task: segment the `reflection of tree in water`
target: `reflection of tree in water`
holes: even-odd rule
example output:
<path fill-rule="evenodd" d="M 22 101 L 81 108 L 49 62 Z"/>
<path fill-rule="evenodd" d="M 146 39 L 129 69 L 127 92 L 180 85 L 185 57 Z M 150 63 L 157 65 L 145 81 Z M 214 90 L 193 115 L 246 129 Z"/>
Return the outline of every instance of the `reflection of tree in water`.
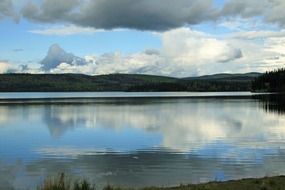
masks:
<path fill-rule="evenodd" d="M 266 110 L 267 112 L 271 112 L 279 114 L 285 114 L 285 94 L 272 94 L 270 95 L 266 95 L 258 96 L 254 97 L 259 100 L 260 100 L 262 108 Z"/>

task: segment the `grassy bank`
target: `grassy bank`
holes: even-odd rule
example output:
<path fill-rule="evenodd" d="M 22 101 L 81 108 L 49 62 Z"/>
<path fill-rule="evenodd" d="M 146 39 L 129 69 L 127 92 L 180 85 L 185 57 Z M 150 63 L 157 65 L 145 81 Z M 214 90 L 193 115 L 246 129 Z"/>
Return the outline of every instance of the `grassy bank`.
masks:
<path fill-rule="evenodd" d="M 276 177 L 268 177 L 257 179 L 251 178 L 253 179 L 248 179 L 236 180 L 224 182 L 211 182 L 202 184 L 198 184 L 192 185 L 193 184 L 186 185 L 182 185 L 174 187 L 148 187 L 137 190 L 285 190 L 285 176 L 278 176 Z M 84 180 L 80 181 L 71 182 L 65 179 L 63 174 L 61 174 L 58 179 L 50 179 L 45 181 L 37 190 L 95 190 L 95 186 L 91 184 Z M 134 190 L 132 189 L 115 187 L 108 185 L 102 190 Z"/>

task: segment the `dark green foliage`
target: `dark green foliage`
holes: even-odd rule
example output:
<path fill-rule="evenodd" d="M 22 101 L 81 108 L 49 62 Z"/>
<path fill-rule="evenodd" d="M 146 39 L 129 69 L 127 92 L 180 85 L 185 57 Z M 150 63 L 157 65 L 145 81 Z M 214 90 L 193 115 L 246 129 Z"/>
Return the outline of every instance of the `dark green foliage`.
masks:
<path fill-rule="evenodd" d="M 0 92 L 46 92 L 50 91 L 55 92 L 87 91 L 127 91 L 130 87 L 142 84 L 151 83 L 156 83 L 173 81 L 177 80 L 174 78 L 143 75 L 128 75 L 118 74 L 108 75 L 92 76 L 76 74 L 16 74 L 2 74 L 0 77 Z"/>
<path fill-rule="evenodd" d="M 284 69 L 279 69 L 274 71 L 268 72 L 267 72 L 263 75 L 259 76 L 261 77 L 256 78 L 252 84 L 252 88 L 254 91 L 271 92 L 285 92 L 285 69 L 283 68 Z"/>
<path fill-rule="evenodd" d="M 260 73 L 252 72 L 253 73 L 239 74 L 229 74 L 225 73 L 219 74 L 210 75 L 206 75 L 198 77 L 194 77 L 182 78 L 185 80 L 205 80 L 220 81 L 237 82 L 247 82 L 253 79 L 254 78 L 258 77 L 263 74 Z"/>
<path fill-rule="evenodd" d="M 113 91 L 135 91 L 139 92 L 158 91 L 247 91 L 251 90 L 251 83 L 256 75 L 248 74 L 243 74 L 235 75 L 225 74 L 183 79 L 168 77 L 147 75 L 125 74 L 116 74 L 92 76 L 77 74 L 0 74 L 0 92 L 77 92 Z"/>

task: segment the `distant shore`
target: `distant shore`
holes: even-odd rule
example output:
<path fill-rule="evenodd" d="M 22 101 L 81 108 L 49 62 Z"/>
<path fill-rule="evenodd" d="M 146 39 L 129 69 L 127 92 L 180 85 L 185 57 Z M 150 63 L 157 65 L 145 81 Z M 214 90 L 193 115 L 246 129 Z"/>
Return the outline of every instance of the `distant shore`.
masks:
<path fill-rule="evenodd" d="M 142 190 L 281 190 L 285 189 L 285 176 L 274 176 L 276 177 L 252 178 L 226 181 L 224 182 L 211 182 L 199 184 L 193 184 L 183 185 L 171 187 L 156 187 L 134 188 L 122 188 L 109 185 L 103 188 L 103 190 L 135 190 L 133 189 Z M 73 184 L 67 184 L 64 178 L 63 173 L 58 180 L 49 180 L 45 181 L 43 185 L 38 189 L 41 190 L 95 190 L 95 187 L 84 180 L 80 182 L 77 181 Z"/>
<path fill-rule="evenodd" d="M 94 76 L 78 74 L 0 74 L 0 92 L 105 92 L 109 91 L 118 92 L 116 91 L 125 92 L 178 92 L 176 91 L 185 92 L 219 92 L 242 91 L 251 91 L 252 82 L 259 76 L 262 74 L 258 73 L 246 73 L 244 74 L 220 74 L 195 77 L 180 78 L 161 76 L 134 74 L 120 74 L 98 75 Z"/>

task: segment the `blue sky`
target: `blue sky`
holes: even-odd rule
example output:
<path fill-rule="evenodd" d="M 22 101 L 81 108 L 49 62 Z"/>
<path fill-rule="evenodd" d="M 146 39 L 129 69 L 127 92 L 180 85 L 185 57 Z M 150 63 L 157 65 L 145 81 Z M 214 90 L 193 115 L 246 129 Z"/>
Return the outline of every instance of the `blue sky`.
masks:
<path fill-rule="evenodd" d="M 119 0 L 95 1 L 63 0 L 58 3 L 54 0 L 36 0 L 32 1 L 4 0 L 0 4 L 0 72 L 63 73 L 69 72 L 89 74 L 128 73 L 170 75 L 168 76 L 190 76 L 225 72 L 229 73 L 240 72 L 265 71 L 283 67 L 285 50 L 283 46 L 284 38 L 285 14 L 282 10 L 285 4 L 282 0 L 264 1 L 253 0 L 246 2 L 241 2 L 234 0 L 179 0 L 174 2 L 169 0 L 149 0 L 135 1 Z M 51 65 L 56 66 L 47 71 L 42 70 L 42 61 L 46 56 L 53 57 Z M 47 55 L 49 49 L 53 44 L 57 44 L 63 49 L 52 55 Z M 80 65 L 76 63 L 76 56 L 86 60 L 86 65 Z M 69 62 L 64 58 L 69 52 L 75 59 Z M 19 65 L 26 65 L 25 70 Z M 271 10 L 265 9 L 270 6 Z"/>
<path fill-rule="evenodd" d="M 61 45 L 67 51 L 76 53 L 76 55 L 83 56 L 90 54 L 102 54 L 107 52 L 120 51 L 123 53 L 130 53 L 144 50 L 150 48 L 161 48 L 161 41 L 159 37 L 149 32 L 145 32 L 134 30 L 123 29 L 118 31 L 112 31 L 96 32 L 89 34 L 84 34 L 78 33 L 78 34 L 63 36 L 65 35 L 42 35 L 29 32 L 35 29 L 53 27 L 51 26 L 39 26 L 38 24 L 27 22 L 29 21 L 24 20 L 19 23 L 15 23 L 7 20 L 1 22 L 1 28 L 0 32 L 2 44 L 0 50 L 2 55 L 1 59 L 17 61 L 21 62 L 37 60 L 40 61 L 46 54 L 48 49 L 51 45 L 56 43 Z M 15 52 L 15 50 L 20 49 L 24 51 Z"/>

